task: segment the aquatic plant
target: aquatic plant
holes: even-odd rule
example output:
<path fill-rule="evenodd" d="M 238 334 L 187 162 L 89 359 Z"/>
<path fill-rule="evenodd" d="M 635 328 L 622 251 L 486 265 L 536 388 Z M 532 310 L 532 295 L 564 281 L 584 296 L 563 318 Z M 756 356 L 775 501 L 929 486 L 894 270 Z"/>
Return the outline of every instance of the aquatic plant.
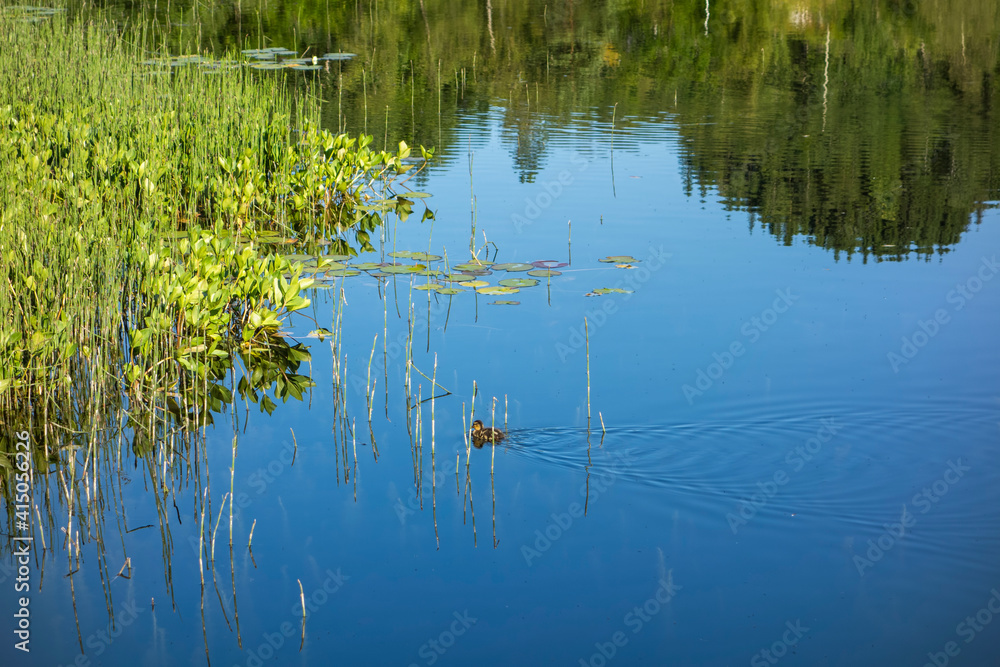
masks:
<path fill-rule="evenodd" d="M 256 79 L 240 69 L 209 77 L 191 67 L 172 70 L 169 77 L 152 77 L 144 64 L 142 34 L 112 33 L 93 23 L 72 23 L 57 15 L 45 29 L 2 18 L 9 57 L 0 75 L 0 157 L 6 166 L 0 178 L 0 250 L 7 279 L 0 283 L 0 307 L 16 316 L 0 327 L 0 393 L 36 390 L 43 396 L 71 382 L 67 364 L 72 358 L 101 384 L 116 385 L 129 348 L 142 351 L 152 367 L 158 350 L 224 355 L 226 343 L 259 342 L 279 329 L 285 314 L 303 307 L 299 277 L 284 278 L 293 268 L 274 251 L 241 245 L 258 234 L 279 232 L 295 241 L 324 242 L 350 255 L 371 248 L 369 236 L 388 211 L 406 216 L 413 202 L 393 194 L 394 179 L 414 168 L 410 147 L 401 142 L 394 153 L 370 150 L 371 137 L 338 135 L 318 127 L 318 105 L 309 98 L 290 95 L 278 80 Z M 211 229 L 192 235 L 185 246 L 167 250 L 165 235 L 190 229 Z M 157 334 L 169 331 L 175 340 L 154 344 Z M 434 152 L 420 147 L 424 165 Z M 142 372 L 131 359 L 128 373 Z"/>
<path fill-rule="evenodd" d="M 0 492 L 7 501 L 0 516 L 7 550 L 15 530 L 12 466 L 15 432 L 28 434 L 37 494 L 32 532 L 42 550 L 65 549 L 71 573 L 79 566 L 82 545 L 95 541 L 101 568 L 108 569 L 103 517 L 121 515 L 120 474 L 129 457 L 144 466 L 159 517 L 166 579 L 170 587 L 170 517 L 173 492 L 203 483 L 204 427 L 239 398 L 272 412 L 278 401 L 302 398 L 314 382 L 299 369 L 311 359 L 307 348 L 280 335 L 289 315 L 308 306 L 306 263 L 287 256 L 290 249 L 348 257 L 370 247 L 369 236 L 387 214 L 407 216 L 414 205 L 396 179 L 423 168 L 433 151 L 420 148 L 423 164 L 403 142 L 392 152 L 371 150 L 372 137 L 349 137 L 321 129 L 318 99 L 286 86 L 282 79 L 237 68 L 147 66 L 150 45 L 141 29 L 115 27 L 91 12 L 73 20 L 57 13 L 36 24 L 0 11 L 0 251 L 0 424 Z M 195 491 L 195 511 L 205 514 L 205 496 Z"/>

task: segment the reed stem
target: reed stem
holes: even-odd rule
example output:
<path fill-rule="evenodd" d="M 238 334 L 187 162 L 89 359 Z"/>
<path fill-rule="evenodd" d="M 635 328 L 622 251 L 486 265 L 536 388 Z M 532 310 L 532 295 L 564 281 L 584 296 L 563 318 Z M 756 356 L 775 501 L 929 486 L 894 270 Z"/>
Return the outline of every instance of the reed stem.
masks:
<path fill-rule="evenodd" d="M 590 427 L 591 415 L 591 393 L 590 370 L 589 339 L 589 326 L 587 318 L 585 316 L 585 332 L 586 354 L 587 393 L 587 413 L 588 431 Z"/>

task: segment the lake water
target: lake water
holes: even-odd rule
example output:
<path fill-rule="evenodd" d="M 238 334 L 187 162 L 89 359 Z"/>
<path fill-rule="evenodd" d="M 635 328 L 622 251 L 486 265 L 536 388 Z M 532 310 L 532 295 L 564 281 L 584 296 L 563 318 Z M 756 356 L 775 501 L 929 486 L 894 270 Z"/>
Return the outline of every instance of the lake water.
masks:
<path fill-rule="evenodd" d="M 203 10 L 172 8 L 177 52 L 200 24 L 203 44 L 220 48 L 241 42 L 361 53 L 319 77 L 330 127 L 438 147 L 432 166 L 408 185 L 431 194 L 408 220 L 389 222 L 375 252 L 351 261 L 378 261 L 395 249 L 446 255 L 451 265 L 469 260 L 471 242 L 481 260 L 567 265 L 516 295 L 442 294 L 414 289 L 428 278 L 351 276 L 314 295 L 309 317 L 295 318 L 292 331 L 311 346 L 314 388 L 304 401 L 281 404 L 270 417 L 252 406 L 206 430 L 203 460 L 158 511 L 150 471 L 129 466 L 119 491 L 127 516 L 105 516 L 106 562 L 89 543 L 79 570 L 69 578 L 65 553 L 49 556 L 32 610 L 36 635 L 29 661 L 4 641 L 5 664 L 142 664 L 321 665 L 987 665 L 1000 658 L 1000 347 L 1000 186 L 996 72 L 1000 11 L 992 2 L 816 8 L 736 2 L 695 6 L 513 3 L 461 6 L 429 1 L 413 7 L 320 8 L 285 4 Z M 475 417 L 508 427 L 508 438 L 496 448 L 465 449 L 475 384 Z M 199 567 L 200 499 L 210 487 L 209 537 L 219 520 L 214 566 Z M 411 303 L 413 397 L 439 396 L 408 415 L 405 389 Z M 343 287 L 341 345 L 303 336 L 331 323 Z M 113 578 L 128 554 L 133 576 L 110 581 L 115 626 L 109 626 L 103 579 Z M 232 559 L 225 495 L 233 487 Z M 625 269 L 599 259 L 631 255 Z M 375 382 L 370 430 L 366 388 Z M 525 277 L 498 271 L 484 280 Z M 426 203 L 435 219 L 418 221 Z M 627 290 L 587 297 L 597 288 Z"/>

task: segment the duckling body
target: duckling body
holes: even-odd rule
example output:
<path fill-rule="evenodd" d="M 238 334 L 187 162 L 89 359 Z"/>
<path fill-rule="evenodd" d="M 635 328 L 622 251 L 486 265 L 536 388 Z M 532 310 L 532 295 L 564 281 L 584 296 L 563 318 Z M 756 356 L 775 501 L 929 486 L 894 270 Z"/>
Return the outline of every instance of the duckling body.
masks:
<path fill-rule="evenodd" d="M 470 433 L 472 442 L 475 447 L 480 448 L 486 444 L 495 444 L 503 440 L 506 436 L 502 430 L 491 427 L 485 427 L 480 419 L 473 422 L 472 429 Z"/>

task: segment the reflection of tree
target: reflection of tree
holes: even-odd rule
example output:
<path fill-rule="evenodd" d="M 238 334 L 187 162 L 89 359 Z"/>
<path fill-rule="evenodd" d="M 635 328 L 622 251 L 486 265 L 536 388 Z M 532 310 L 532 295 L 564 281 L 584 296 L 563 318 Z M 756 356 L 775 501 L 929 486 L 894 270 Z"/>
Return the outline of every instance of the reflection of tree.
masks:
<path fill-rule="evenodd" d="M 642 3 L 542 3 L 503 1 L 458 3 L 441 0 L 356 4 L 310 2 L 259 2 L 204 5 L 171 5 L 172 24 L 202 22 L 197 34 L 193 27 L 175 29 L 175 50 L 200 35 L 205 45 L 217 49 L 276 44 L 304 51 L 344 50 L 360 54 L 354 61 L 333 64 L 319 78 L 328 126 L 367 131 L 380 140 L 385 136 L 436 146 L 444 160 L 466 157 L 455 133 L 467 114 L 501 106 L 514 167 L 523 181 L 531 181 L 544 162 L 547 128 L 568 124 L 572 112 L 592 109 L 600 122 L 610 122 L 610 108 L 618 102 L 619 117 L 650 118 L 672 109 L 682 137 L 689 188 L 716 188 L 730 207 L 747 210 L 784 243 L 802 234 L 818 245 L 838 251 L 898 257 L 956 243 L 970 216 L 996 188 L 997 128 L 991 103 L 996 90 L 1000 12 L 994 0 L 854 3 L 714 1 L 706 35 L 704 4 L 661 1 Z M 629 122 L 618 122 L 624 137 Z"/>
<path fill-rule="evenodd" d="M 998 184 L 992 165 L 997 154 L 995 122 L 989 100 L 995 84 L 988 72 L 998 60 L 995 50 L 981 61 L 981 75 L 968 66 L 968 52 L 948 53 L 948 44 L 937 44 L 936 59 L 927 44 L 914 43 L 903 28 L 926 29 L 919 16 L 907 18 L 888 12 L 897 21 L 879 22 L 872 16 L 859 17 L 856 9 L 815 28 L 833 32 L 828 62 L 825 43 L 808 34 L 779 33 L 762 53 L 763 67 L 717 82 L 709 77 L 687 86 L 681 116 L 712 119 L 708 124 L 680 123 L 688 172 L 699 182 L 714 184 L 729 207 L 749 209 L 762 226 L 787 244 L 801 234 L 819 246 L 849 253 L 900 258 L 912 251 L 925 255 L 957 242 L 972 213 L 978 213 Z M 729 24 L 729 48 L 738 53 L 747 49 L 746 31 Z"/>
<path fill-rule="evenodd" d="M 543 122 L 539 121 L 529 114 L 507 113 L 504 117 L 504 137 L 511 145 L 510 151 L 512 155 L 514 166 L 522 183 L 534 183 L 536 174 L 541 170 L 546 146 L 546 139 Z"/>

